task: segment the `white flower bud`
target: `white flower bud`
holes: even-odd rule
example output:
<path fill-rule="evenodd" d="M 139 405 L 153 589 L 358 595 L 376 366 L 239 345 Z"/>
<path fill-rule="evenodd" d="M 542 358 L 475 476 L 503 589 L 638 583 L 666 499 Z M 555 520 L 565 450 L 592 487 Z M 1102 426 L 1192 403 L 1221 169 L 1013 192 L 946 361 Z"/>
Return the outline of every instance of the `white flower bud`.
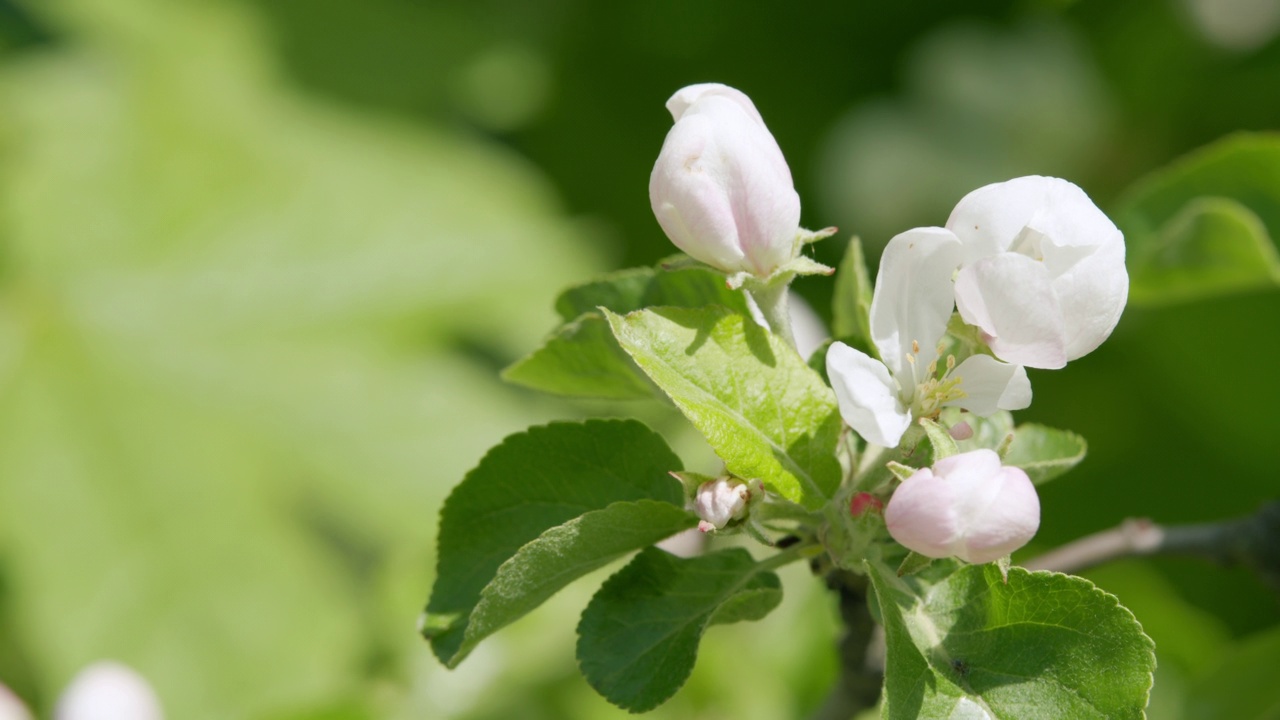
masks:
<path fill-rule="evenodd" d="M 1002 466 L 998 455 L 993 450 L 981 449 L 938 460 L 932 467 L 919 470 L 896 489 L 885 510 L 885 521 L 891 535 L 902 545 L 922 555 L 935 558 L 956 557 L 971 563 L 991 562 L 1009 554 L 1027 543 L 1038 529 L 1040 510 L 1037 494 L 1028 476 L 1019 468 Z"/>
<path fill-rule="evenodd" d="M 0 683 L 0 720 L 32 720 L 32 717 L 22 702 L 4 685 Z"/>
<path fill-rule="evenodd" d="M 741 272 L 765 278 L 794 258 L 799 232 L 800 204 L 788 166 L 776 142 L 749 98 L 738 90 L 719 84 L 698 84 L 681 89 L 666 103 L 676 122 L 665 141 L 650 178 L 650 203 L 657 219 L 672 242 L 691 257 L 731 274 Z"/>
<path fill-rule="evenodd" d="M 751 496 L 751 492 L 746 484 L 730 478 L 721 478 L 703 483 L 698 489 L 695 498 L 695 512 L 702 519 L 697 528 L 703 532 L 722 529 L 731 521 L 745 516 Z"/>
<path fill-rule="evenodd" d="M 146 680 L 134 670 L 120 663 L 103 660 L 86 667 L 72 680 L 59 699 L 54 714 L 55 720 L 162 720 L 163 716 L 159 700 Z"/>
<path fill-rule="evenodd" d="M 1035 368 L 1055 369 L 1092 351 L 1108 337 L 1116 325 L 1127 300 L 1128 285 L 1123 235 L 1079 187 L 1063 179 L 1032 176 L 989 185 L 969 193 L 957 204 L 946 225 L 960 239 L 965 257 L 955 280 L 955 304 L 964 321 L 980 329 L 995 355 L 1004 361 Z"/>

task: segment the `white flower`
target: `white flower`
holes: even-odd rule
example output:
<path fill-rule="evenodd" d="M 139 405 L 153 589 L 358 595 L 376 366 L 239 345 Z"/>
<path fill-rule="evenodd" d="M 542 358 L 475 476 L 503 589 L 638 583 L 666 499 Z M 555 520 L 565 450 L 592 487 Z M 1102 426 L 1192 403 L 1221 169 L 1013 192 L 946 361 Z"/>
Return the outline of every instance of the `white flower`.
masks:
<path fill-rule="evenodd" d="M 6 687 L 0 683 L 0 720 L 32 720 L 32 717 L 22 702 Z"/>
<path fill-rule="evenodd" d="M 1124 262 L 1125 250 L 1122 234 L 1078 186 L 1062 179 L 1033 176 L 985 186 L 966 195 L 954 209 L 946 225 L 962 241 L 963 265 L 955 280 L 956 305 L 964 321 L 979 328 L 996 356 L 1011 363 L 1040 368 L 1060 368 L 1095 349 L 1115 328 L 1127 300 L 1128 280 Z"/>
<path fill-rule="evenodd" d="M 90 665 L 78 673 L 59 698 L 54 714 L 55 720 L 162 720 L 163 715 L 159 701 L 151 687 L 143 677 L 129 667 L 117 662 L 103 661 Z"/>
<path fill-rule="evenodd" d="M 1019 468 L 1002 466 L 998 455 L 993 450 L 981 449 L 938 460 L 932 467 L 917 471 L 896 489 L 885 510 L 885 521 L 891 535 L 902 545 L 922 555 L 935 558 L 956 557 L 971 563 L 991 562 L 1007 555 L 1026 544 L 1038 530 L 1040 511 L 1038 497 L 1029 477 Z"/>
<path fill-rule="evenodd" d="M 747 485 L 734 479 L 724 477 L 706 482 L 699 486 L 695 498 L 695 512 L 701 519 L 697 528 L 703 532 L 722 529 L 731 521 L 745 516 L 752 494 Z"/>
<path fill-rule="evenodd" d="M 843 343 L 833 343 L 827 354 L 827 370 L 844 421 L 870 443 L 894 448 L 914 418 L 935 416 L 943 406 L 958 406 L 985 417 L 997 411 L 1026 408 L 1031 402 L 1031 388 L 1024 369 L 984 355 L 974 355 L 955 366 L 953 357 L 945 358 L 939 375 L 937 344 L 943 337 L 954 306 L 951 278 L 961 261 L 962 246 L 954 234 L 944 228 L 919 228 L 894 236 L 883 253 L 870 310 L 870 331 L 883 363 Z"/>
<path fill-rule="evenodd" d="M 742 272 L 764 278 L 794 258 L 799 234 L 800 203 L 782 152 L 749 98 L 736 89 L 718 84 L 697 84 L 680 89 L 666 104 L 676 123 L 667 136 L 650 178 L 651 206 L 662 228 L 677 247 L 697 260 L 732 274 Z"/>

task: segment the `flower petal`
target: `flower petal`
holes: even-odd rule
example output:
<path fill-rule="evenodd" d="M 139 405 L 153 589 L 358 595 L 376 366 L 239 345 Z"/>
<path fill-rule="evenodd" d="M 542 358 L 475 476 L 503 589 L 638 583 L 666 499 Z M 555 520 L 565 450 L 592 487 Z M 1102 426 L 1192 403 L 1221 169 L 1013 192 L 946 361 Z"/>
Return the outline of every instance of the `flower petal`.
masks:
<path fill-rule="evenodd" d="M 985 186 L 971 192 L 957 204 L 945 226 L 957 235 L 964 246 L 964 262 L 968 264 L 992 255 L 1012 250 L 1027 227 L 1053 238 L 1058 246 L 1083 246 L 1099 244 L 1106 226 L 1114 227 L 1079 187 L 1063 179 L 1039 176 L 1027 176 Z"/>
<path fill-rule="evenodd" d="M 732 87 L 718 83 L 702 83 L 687 86 L 679 90 L 667 101 L 666 106 L 675 121 L 679 121 L 686 111 L 702 97 L 716 95 L 723 96 L 736 102 L 758 123 L 763 127 L 765 122 L 749 97 L 744 93 Z"/>
<path fill-rule="evenodd" d="M 1024 367 L 1002 362 L 988 355 L 973 355 L 962 362 L 951 372 L 951 377 L 962 378 L 959 387 L 967 396 L 943 405 L 960 407 L 984 418 L 1000 410 L 1016 410 L 1029 407 L 1032 397 L 1031 387 Z"/>
<path fill-rule="evenodd" d="M 955 284 L 956 307 L 966 322 L 979 328 L 988 338 L 988 343 L 996 356 L 1008 362 L 1038 368 L 1060 368 L 1066 365 L 1066 333 L 1059 304 L 1043 264 L 1021 254 L 1003 253 L 980 260 L 959 270 Z"/>
<path fill-rule="evenodd" d="M 828 375 L 836 395 L 841 416 L 851 428 L 869 442 L 885 447 L 896 447 L 911 422 L 911 415 L 898 398 L 899 389 L 884 364 L 841 342 L 835 342 L 829 348 L 826 360 Z"/>
<path fill-rule="evenodd" d="M 1125 266 L 1125 248 L 1122 240 L 1105 244 L 1075 264 L 1070 269 L 1052 280 L 1052 284 L 1063 314 L 1066 337 L 1067 360 L 1074 360 L 1087 354 L 1098 347 L 1114 330 L 1126 305 L 1129 281 Z"/>
<path fill-rule="evenodd" d="M 956 235 L 943 228 L 917 228 L 895 236 L 887 245 L 881 259 L 870 310 L 870 331 L 882 358 L 900 384 L 913 387 L 924 379 L 924 370 L 936 356 L 936 344 L 943 335 L 955 303 L 951 279 L 960 263 L 961 247 Z M 908 353 L 916 356 L 914 365 L 907 360 Z"/>

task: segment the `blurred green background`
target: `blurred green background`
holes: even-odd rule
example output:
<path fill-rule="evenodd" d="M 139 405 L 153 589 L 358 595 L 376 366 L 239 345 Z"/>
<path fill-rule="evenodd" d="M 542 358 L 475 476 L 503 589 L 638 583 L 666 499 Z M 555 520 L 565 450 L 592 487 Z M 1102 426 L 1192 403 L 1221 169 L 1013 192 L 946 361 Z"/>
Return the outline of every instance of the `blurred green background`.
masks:
<path fill-rule="evenodd" d="M 363 0 L 0 0 L 0 679 L 45 716 L 70 676 L 96 658 L 121 659 L 151 680 L 172 719 L 560 718 L 620 716 L 576 676 L 572 629 L 594 586 L 584 581 L 490 641 L 453 673 L 440 668 L 413 628 L 432 581 L 436 511 L 451 487 L 503 435 L 556 417 L 636 413 L 679 436 L 682 422 L 660 407 L 568 403 L 500 385 L 496 370 L 533 348 L 554 322 L 550 303 L 560 287 L 607 269 L 652 262 L 672 251 L 647 207 L 647 176 L 670 123 L 662 102 L 683 84 L 719 80 L 751 94 L 791 163 L 808 227 L 837 226 L 877 249 L 906 227 L 940 224 L 965 191 L 1024 173 L 1069 177 L 1107 210 L 1134 179 L 1233 130 L 1280 128 L 1280 4 L 1275 0 L 1132 0 L 833 3 Z M 1080 431 L 1092 444 L 1088 461 L 1043 491 L 1044 522 L 1030 554 L 1136 515 L 1183 523 L 1243 515 L 1278 493 L 1280 293 L 1262 292 L 1158 309 L 1130 307 L 1110 343 L 1063 372 L 1034 372 L 1035 404 L 1020 417 Z M 1088 574 L 1133 609 L 1159 647 L 1151 718 L 1280 718 L 1280 604 L 1249 572 L 1165 558 L 1117 563 Z M 711 632 L 692 680 L 658 717 L 771 718 L 802 716 L 819 702 L 834 671 L 835 607 L 800 567 L 788 569 L 784 606 L 764 622 Z M 808 278 L 797 289 L 826 315 L 831 281 Z M 820 244 L 818 258 L 834 265 L 845 244 Z M 683 439 L 690 464 L 706 463 L 704 450 Z"/>

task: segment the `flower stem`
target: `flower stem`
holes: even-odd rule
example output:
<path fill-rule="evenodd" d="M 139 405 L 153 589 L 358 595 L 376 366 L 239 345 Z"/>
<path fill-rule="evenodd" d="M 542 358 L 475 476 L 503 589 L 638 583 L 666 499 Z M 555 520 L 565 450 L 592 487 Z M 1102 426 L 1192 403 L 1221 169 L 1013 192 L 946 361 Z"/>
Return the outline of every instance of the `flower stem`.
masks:
<path fill-rule="evenodd" d="M 789 281 L 776 281 L 754 286 L 748 286 L 748 291 L 757 306 L 772 332 L 786 341 L 793 348 L 797 348 L 792 329 L 788 304 L 788 293 Z"/>

